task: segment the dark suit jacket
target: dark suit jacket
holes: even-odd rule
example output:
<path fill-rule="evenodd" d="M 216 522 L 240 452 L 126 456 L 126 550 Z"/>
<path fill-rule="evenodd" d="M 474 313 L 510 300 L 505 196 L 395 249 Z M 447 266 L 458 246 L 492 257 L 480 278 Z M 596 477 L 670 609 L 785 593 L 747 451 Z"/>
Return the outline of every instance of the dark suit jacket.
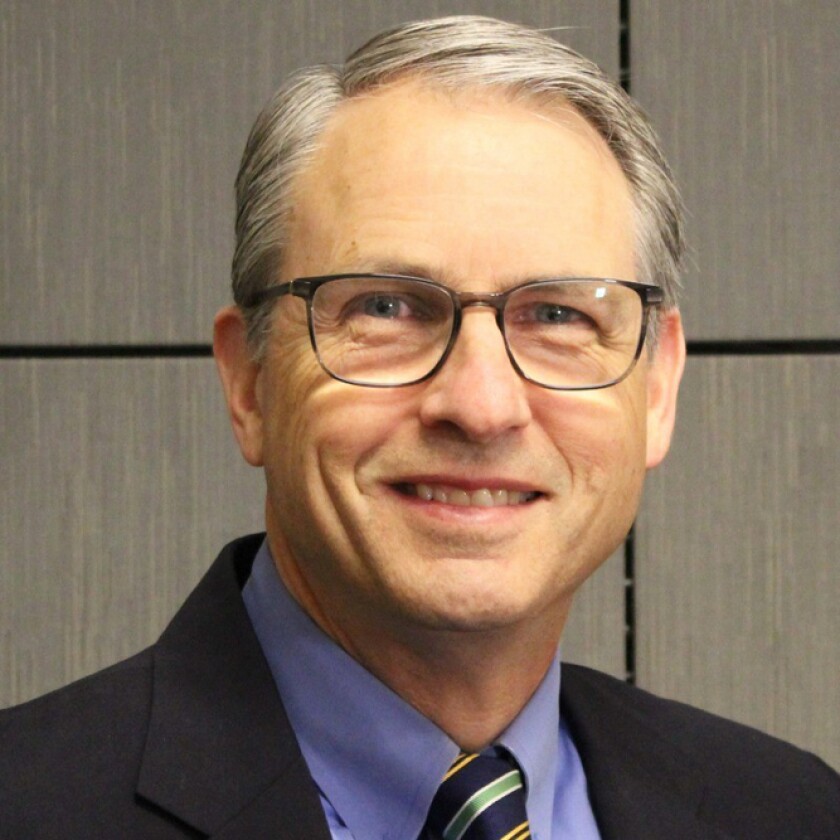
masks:
<path fill-rule="evenodd" d="M 288 722 L 239 593 L 261 539 L 258 535 L 228 545 L 155 646 L 120 664 L 30 703 L 0 713 L 0 839 L 44 838 L 120 840 L 197 837 L 296 840 L 330 840 L 319 799 Z M 564 664 L 561 704 L 585 766 L 593 807 L 605 840 L 840 839 L 840 778 L 816 757 L 749 729 L 672 702 L 664 701 L 597 672 Z"/>

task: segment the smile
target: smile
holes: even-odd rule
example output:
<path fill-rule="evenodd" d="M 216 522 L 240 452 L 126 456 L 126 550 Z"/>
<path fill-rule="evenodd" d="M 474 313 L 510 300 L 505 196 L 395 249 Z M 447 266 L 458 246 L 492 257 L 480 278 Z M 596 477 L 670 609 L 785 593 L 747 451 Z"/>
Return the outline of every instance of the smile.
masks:
<path fill-rule="evenodd" d="M 421 483 L 415 484 L 409 484 L 401 483 L 396 485 L 396 489 L 405 495 L 415 496 L 425 501 L 464 507 L 495 507 L 525 504 L 534 500 L 541 494 L 536 491 L 528 491 L 481 488 L 473 490 L 469 490 L 450 485 Z"/>

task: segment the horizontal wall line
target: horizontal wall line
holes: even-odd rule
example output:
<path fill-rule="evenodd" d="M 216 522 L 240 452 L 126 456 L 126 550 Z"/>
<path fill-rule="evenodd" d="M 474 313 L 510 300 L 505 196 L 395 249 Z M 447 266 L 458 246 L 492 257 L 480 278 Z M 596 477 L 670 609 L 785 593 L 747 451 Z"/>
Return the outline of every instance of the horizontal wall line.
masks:
<path fill-rule="evenodd" d="M 129 345 L 12 345 L 0 346 L 0 359 L 15 359 L 44 358 L 48 359 L 101 358 L 161 358 L 212 357 L 212 347 L 208 344 L 133 344 Z"/>
<path fill-rule="evenodd" d="M 54 345 L 0 345 L 0 359 L 147 358 L 183 358 L 212 356 L 211 344 L 134 344 Z M 734 355 L 803 355 L 840 354 L 840 339 L 796 339 L 760 340 L 688 340 L 687 347 L 689 356 Z"/>
<path fill-rule="evenodd" d="M 712 355 L 799 355 L 832 354 L 840 353 L 840 339 L 783 339 L 775 340 L 752 339 L 748 340 L 688 340 L 687 347 L 689 355 L 703 356 Z"/>

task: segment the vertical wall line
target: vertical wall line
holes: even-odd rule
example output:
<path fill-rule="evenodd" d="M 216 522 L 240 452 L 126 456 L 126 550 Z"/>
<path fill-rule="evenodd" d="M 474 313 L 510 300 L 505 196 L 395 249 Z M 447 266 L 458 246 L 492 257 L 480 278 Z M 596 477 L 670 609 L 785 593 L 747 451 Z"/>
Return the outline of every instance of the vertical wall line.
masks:
<path fill-rule="evenodd" d="M 636 608 L 635 575 L 635 525 L 625 539 L 624 554 L 624 642 L 625 680 L 632 685 L 636 683 Z M 631 93 L 631 55 L 630 0 L 619 0 L 619 81 L 622 87 L 627 93 Z"/>
<path fill-rule="evenodd" d="M 619 81 L 622 87 L 627 93 L 631 93 L 630 28 L 630 0 L 619 0 Z"/>
<path fill-rule="evenodd" d="M 631 684 L 636 684 L 636 614 L 635 591 L 635 524 L 625 540 L 624 553 L 624 625 L 625 681 Z"/>

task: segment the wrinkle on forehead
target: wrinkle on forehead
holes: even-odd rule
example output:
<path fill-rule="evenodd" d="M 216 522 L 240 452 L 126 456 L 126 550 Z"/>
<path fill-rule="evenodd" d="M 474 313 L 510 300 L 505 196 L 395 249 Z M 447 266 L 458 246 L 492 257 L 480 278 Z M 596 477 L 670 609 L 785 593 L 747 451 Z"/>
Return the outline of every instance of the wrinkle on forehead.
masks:
<path fill-rule="evenodd" d="M 385 217 L 395 230 L 399 224 L 407 229 L 426 211 L 422 202 L 444 202 L 457 209 L 457 220 L 467 238 L 471 237 L 471 225 L 485 224 L 489 209 L 501 215 L 529 205 L 535 218 L 542 202 L 547 205 L 545 217 L 549 220 L 553 196 L 547 193 L 540 172 L 532 172 L 530 188 L 519 160 L 546 160 L 546 149 L 556 150 L 552 177 L 562 177 L 561 190 L 577 193 L 597 227 L 625 230 L 630 250 L 634 246 L 631 193 L 620 166 L 595 128 L 574 108 L 561 102 L 544 103 L 505 96 L 494 90 L 475 89 L 456 93 L 405 82 L 343 103 L 330 120 L 314 158 L 295 182 L 296 210 L 290 229 L 292 243 L 319 243 L 321 253 L 336 270 L 352 270 L 364 261 L 410 261 L 434 265 L 436 254 L 368 253 L 372 244 L 366 226 Z M 465 190 L 488 178 L 488 169 L 500 185 L 507 176 L 517 189 Z M 558 274 L 559 266 L 541 266 L 534 274 Z M 519 158 L 512 158 L 508 150 L 513 142 L 519 151 Z M 583 165 L 563 164 L 563 158 L 587 162 Z M 376 207 L 381 195 L 389 203 L 387 209 Z M 624 279 L 633 279 L 634 265 L 624 272 Z M 616 214 L 624 217 L 616 225 Z M 475 229 L 477 242 L 482 231 Z"/>

